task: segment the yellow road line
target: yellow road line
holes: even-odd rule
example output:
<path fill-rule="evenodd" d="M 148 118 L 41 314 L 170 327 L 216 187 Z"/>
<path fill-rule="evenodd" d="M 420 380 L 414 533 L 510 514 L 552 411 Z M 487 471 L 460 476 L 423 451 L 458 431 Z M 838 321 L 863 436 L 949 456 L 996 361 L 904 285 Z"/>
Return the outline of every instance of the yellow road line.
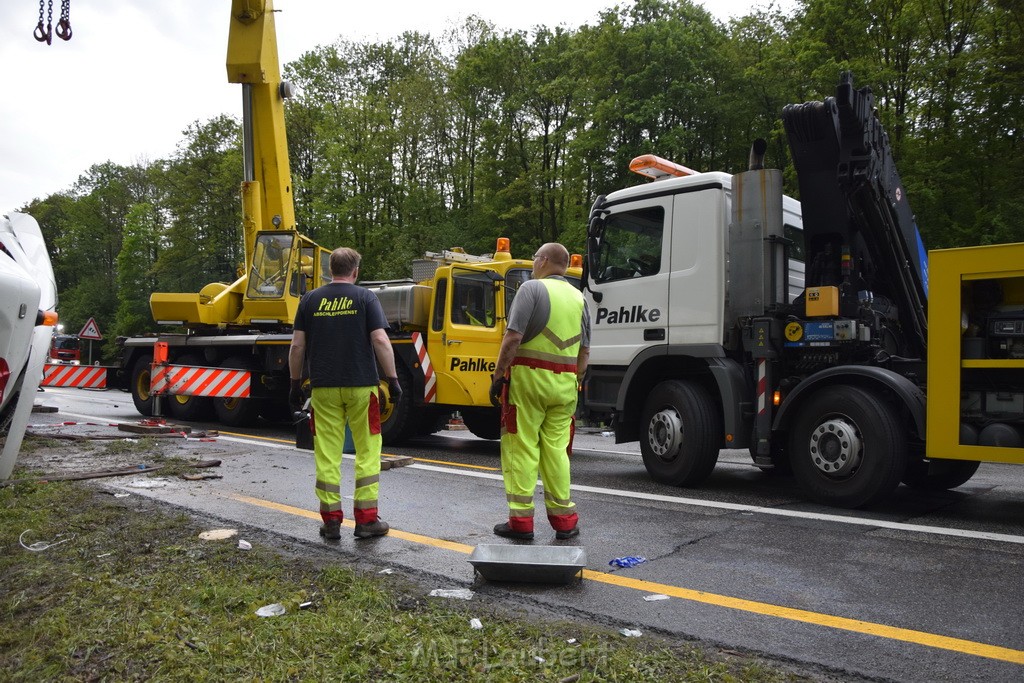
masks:
<path fill-rule="evenodd" d="M 388 536 L 438 548 L 469 554 L 473 551 L 473 547 L 464 544 L 412 533 L 391 529 Z M 232 499 L 242 502 L 278 511 L 319 521 L 321 520 L 320 513 L 282 504 L 232 493 L 227 495 Z M 354 522 L 346 519 L 342 523 L 345 527 L 354 528 Z"/>
<path fill-rule="evenodd" d="M 221 430 L 217 430 L 219 434 L 243 438 L 281 443 L 295 444 L 295 439 L 282 439 L 257 435 L 231 432 Z"/>
<path fill-rule="evenodd" d="M 465 468 L 489 471 L 500 471 L 500 468 L 496 467 L 483 466 L 422 458 L 417 456 L 413 456 L 415 461 Z M 282 439 L 248 434 L 220 431 L 219 433 L 225 435 L 273 442 L 294 444 L 294 440 Z M 382 452 L 381 456 L 389 456 L 396 455 Z"/>
<path fill-rule="evenodd" d="M 496 467 L 473 465 L 448 461 L 427 459 L 416 456 L 414 458 L 416 462 L 422 462 L 438 464 L 473 469 L 491 471 L 500 471 L 500 468 Z"/>
<path fill-rule="evenodd" d="M 748 612 L 905 642 L 1024 665 L 1024 651 L 920 631 L 792 608 L 627 577 L 620 574 L 608 573 L 583 569 L 583 579 L 649 593 L 659 593 L 682 599 L 740 611 Z M 389 536 L 433 547 L 450 550 L 468 555 L 474 550 L 473 546 L 417 534 L 391 529 Z M 238 494 L 228 494 L 233 500 L 319 521 L 320 513 Z M 346 520 L 342 523 L 349 528 L 355 527 L 353 522 Z"/>
<path fill-rule="evenodd" d="M 1024 651 L 881 624 L 797 609 L 647 581 L 634 579 L 617 574 L 582 570 L 585 579 L 647 592 L 660 593 L 674 597 L 736 610 L 749 612 L 880 637 L 1020 664 L 1024 664 Z"/>

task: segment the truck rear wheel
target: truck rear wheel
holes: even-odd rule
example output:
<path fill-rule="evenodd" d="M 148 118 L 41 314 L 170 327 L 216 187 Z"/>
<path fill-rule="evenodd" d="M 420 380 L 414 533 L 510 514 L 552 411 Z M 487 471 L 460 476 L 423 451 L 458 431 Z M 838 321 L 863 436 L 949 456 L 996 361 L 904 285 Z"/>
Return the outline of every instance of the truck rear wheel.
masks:
<path fill-rule="evenodd" d="M 659 383 L 648 397 L 642 413 L 640 446 L 644 464 L 650 476 L 657 482 L 678 486 L 698 486 L 710 475 L 717 461 L 722 437 L 721 418 L 706 390 L 695 382 L 672 380 Z"/>
<path fill-rule="evenodd" d="M 496 409 L 480 408 L 463 408 L 461 412 L 465 425 L 472 434 L 480 439 L 493 440 L 500 438 L 501 432 L 500 411 Z"/>
<path fill-rule="evenodd" d="M 949 460 L 945 459 L 933 459 L 931 460 L 922 460 L 910 463 L 902 479 L 903 483 L 912 488 L 927 491 L 937 491 L 953 489 L 967 482 L 976 473 L 981 463 L 977 461 Z"/>
<path fill-rule="evenodd" d="M 413 414 L 412 383 L 410 375 L 405 366 L 399 363 L 396 368 L 398 380 L 403 392 L 401 397 L 397 404 L 391 401 L 390 393 L 386 382 L 381 382 L 381 390 L 385 396 L 385 404 L 381 406 L 381 432 L 383 444 L 388 445 L 400 444 L 415 434 L 418 426 L 418 418 Z"/>
<path fill-rule="evenodd" d="M 172 395 L 166 397 L 168 409 L 173 418 L 183 421 L 207 421 L 213 419 L 215 414 L 212 398 L 182 395 Z M 174 365 L 201 366 L 205 364 L 199 356 L 191 354 L 184 354 L 173 361 Z"/>
<path fill-rule="evenodd" d="M 854 508 L 872 503 L 890 494 L 899 484 L 906 471 L 908 456 L 906 432 L 893 407 L 876 394 L 855 386 L 837 385 L 821 389 L 806 399 L 795 421 L 791 435 L 790 455 L 793 472 L 803 491 L 816 502 L 837 507 Z"/>
<path fill-rule="evenodd" d="M 153 413 L 153 397 L 151 393 L 151 373 L 152 357 L 149 353 L 137 358 L 132 367 L 131 374 L 131 392 L 133 402 L 137 411 L 145 417 L 151 417 Z"/>
<path fill-rule="evenodd" d="M 224 425 L 232 427 L 248 426 L 254 424 L 258 418 L 259 410 L 258 402 L 254 399 L 230 398 L 216 398 L 214 402 L 214 408 L 219 422 Z M 247 359 L 239 356 L 231 356 L 222 362 L 220 367 L 228 369 L 251 370 L 251 365 Z"/>

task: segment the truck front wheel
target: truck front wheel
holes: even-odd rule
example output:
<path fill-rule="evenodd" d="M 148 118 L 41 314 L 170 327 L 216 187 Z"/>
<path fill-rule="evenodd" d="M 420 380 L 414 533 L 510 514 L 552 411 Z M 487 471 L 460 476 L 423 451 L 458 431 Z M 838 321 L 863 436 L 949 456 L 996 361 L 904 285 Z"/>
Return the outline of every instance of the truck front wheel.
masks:
<path fill-rule="evenodd" d="M 214 402 L 214 407 L 219 422 L 224 425 L 232 427 L 248 426 L 254 424 L 257 420 L 259 412 L 259 406 L 257 400 L 240 398 L 216 398 Z M 231 356 L 223 361 L 220 367 L 228 369 L 251 370 L 251 366 L 247 359 L 239 356 Z"/>
<path fill-rule="evenodd" d="M 152 355 L 146 354 L 137 359 L 132 367 L 131 376 L 131 392 L 133 402 L 137 411 L 145 417 L 151 417 L 153 413 L 153 397 L 151 393 L 151 375 Z"/>
<path fill-rule="evenodd" d="M 392 401 L 386 380 L 382 381 L 380 391 L 385 395 L 385 403 L 380 408 L 380 416 L 382 441 L 384 445 L 400 444 L 415 434 L 419 419 L 413 414 L 412 403 L 412 381 L 408 370 L 400 363 L 396 367 L 398 380 L 403 392 L 401 397 L 397 403 Z"/>
<path fill-rule="evenodd" d="M 804 492 L 816 502 L 837 507 L 854 508 L 872 503 L 890 494 L 899 484 L 907 468 L 908 452 L 905 429 L 896 415 L 896 410 L 879 396 L 856 386 L 839 385 L 823 388 L 807 399 L 796 418 L 791 435 L 790 456 L 794 475 Z"/>
<path fill-rule="evenodd" d="M 488 440 L 500 439 L 501 433 L 501 418 L 499 409 L 470 407 L 460 410 L 466 426 L 471 433 L 478 438 Z"/>
<path fill-rule="evenodd" d="M 214 418 L 213 399 L 203 397 L 184 395 L 172 395 L 166 397 L 168 408 L 172 418 L 183 421 L 205 421 Z M 174 360 L 174 365 L 191 366 L 201 366 L 206 365 L 198 355 L 186 354 Z"/>
<path fill-rule="evenodd" d="M 695 382 L 672 380 L 659 383 L 648 397 L 642 414 L 640 446 L 645 467 L 654 481 L 677 486 L 698 486 L 710 475 L 717 461 L 723 432 L 721 417 L 706 390 Z"/>

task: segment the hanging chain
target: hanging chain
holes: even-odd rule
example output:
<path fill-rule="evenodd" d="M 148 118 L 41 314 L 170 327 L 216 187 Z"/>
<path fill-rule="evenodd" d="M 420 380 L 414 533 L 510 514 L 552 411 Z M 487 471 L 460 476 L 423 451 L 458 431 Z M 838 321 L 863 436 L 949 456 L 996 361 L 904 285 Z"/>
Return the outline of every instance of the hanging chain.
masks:
<path fill-rule="evenodd" d="M 49 9 L 45 26 L 44 25 L 44 4 L 46 4 L 47 0 L 40 0 L 39 13 L 39 20 L 36 28 L 33 34 L 36 40 L 40 42 L 45 42 L 49 45 L 52 40 L 52 8 L 53 0 L 48 0 Z"/>
<path fill-rule="evenodd" d="M 52 24 L 53 0 L 39 0 L 39 19 L 33 35 L 37 41 L 52 44 L 52 37 L 54 32 Z M 70 0 L 61 0 L 60 17 L 55 31 L 58 37 L 65 41 L 70 40 L 73 32 L 70 22 Z M 44 21 L 44 9 L 45 11 L 45 24 Z"/>
<path fill-rule="evenodd" d="M 72 36 L 72 29 L 70 23 L 70 0 L 61 0 L 61 17 L 58 23 L 56 31 L 58 37 L 67 42 Z"/>

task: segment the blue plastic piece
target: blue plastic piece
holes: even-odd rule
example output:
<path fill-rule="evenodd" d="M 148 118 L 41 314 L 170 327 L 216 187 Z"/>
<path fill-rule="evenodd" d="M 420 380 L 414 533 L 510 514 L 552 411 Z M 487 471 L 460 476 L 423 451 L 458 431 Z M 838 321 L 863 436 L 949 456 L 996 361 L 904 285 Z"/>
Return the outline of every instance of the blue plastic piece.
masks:
<path fill-rule="evenodd" d="M 616 558 L 610 561 L 609 565 L 622 568 L 630 568 L 640 564 L 646 562 L 646 558 L 639 556 L 626 556 L 624 557 Z"/>

